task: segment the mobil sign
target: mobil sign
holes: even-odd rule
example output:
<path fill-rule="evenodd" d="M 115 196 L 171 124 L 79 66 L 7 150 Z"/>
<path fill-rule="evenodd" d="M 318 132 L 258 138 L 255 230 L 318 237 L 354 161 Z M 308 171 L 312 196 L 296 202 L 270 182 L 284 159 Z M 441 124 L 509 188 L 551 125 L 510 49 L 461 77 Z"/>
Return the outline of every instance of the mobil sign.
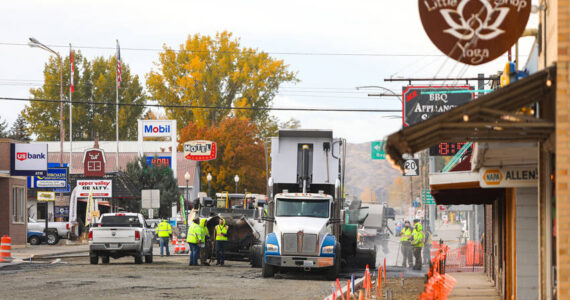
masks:
<path fill-rule="evenodd" d="M 44 176 L 47 174 L 48 156 L 48 144 L 11 144 L 10 151 L 10 174 L 13 176 Z"/>
<path fill-rule="evenodd" d="M 142 137 L 168 137 L 172 136 L 173 130 L 175 130 L 172 126 L 172 121 L 168 120 L 141 120 L 142 126 Z"/>

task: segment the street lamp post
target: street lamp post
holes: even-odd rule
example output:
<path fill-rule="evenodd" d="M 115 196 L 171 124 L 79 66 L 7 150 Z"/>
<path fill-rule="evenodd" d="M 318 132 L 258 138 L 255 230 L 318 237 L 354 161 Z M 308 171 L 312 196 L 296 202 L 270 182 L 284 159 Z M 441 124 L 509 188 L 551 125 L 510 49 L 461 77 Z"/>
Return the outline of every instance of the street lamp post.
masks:
<path fill-rule="evenodd" d="M 210 183 L 212 179 L 212 176 L 209 172 L 206 177 L 208 185 L 208 197 L 210 197 Z"/>
<path fill-rule="evenodd" d="M 56 52 L 50 48 L 40 42 L 36 39 L 30 36 L 28 45 L 31 47 L 39 48 L 49 52 L 57 56 L 59 61 L 60 71 L 60 118 L 59 122 L 60 130 L 60 166 L 63 167 L 63 142 L 64 138 L 63 115 L 63 64 L 62 57 Z M 49 208 L 48 202 L 46 202 L 45 217 L 45 235 L 47 239 L 48 227 L 48 212 L 49 214 L 48 206 Z M 60 199 L 62 198 L 62 194 L 60 192 Z"/>
<path fill-rule="evenodd" d="M 191 178 L 191 177 L 188 171 L 187 171 L 184 176 L 184 177 L 186 181 L 186 201 L 190 202 L 189 197 L 189 181 Z M 184 208 L 185 207 L 181 208 L 184 209 Z"/>
<path fill-rule="evenodd" d="M 240 179 L 238 175 L 236 174 L 234 178 L 235 184 L 235 192 L 237 195 L 238 191 L 238 185 L 239 179 Z"/>

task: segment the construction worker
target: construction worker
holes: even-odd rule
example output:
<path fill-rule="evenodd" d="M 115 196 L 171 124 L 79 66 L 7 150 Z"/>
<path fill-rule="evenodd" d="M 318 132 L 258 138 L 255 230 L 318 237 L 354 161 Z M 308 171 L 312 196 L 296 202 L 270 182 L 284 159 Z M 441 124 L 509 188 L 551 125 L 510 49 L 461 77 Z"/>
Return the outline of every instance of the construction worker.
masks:
<path fill-rule="evenodd" d="M 415 260 L 414 270 L 422 270 L 422 250 L 424 243 L 424 238 L 423 229 L 419 219 L 414 219 L 414 229 L 412 233 L 412 239 L 411 244 L 413 248 L 413 252 Z"/>
<path fill-rule="evenodd" d="M 400 236 L 401 250 L 403 256 L 403 260 L 402 267 L 406 268 L 407 267 L 411 268 L 413 266 L 413 262 L 411 242 L 410 240 L 412 236 L 412 231 L 411 227 L 410 222 L 406 220 L 404 223 L 404 227 L 402 228 Z"/>
<path fill-rule="evenodd" d="M 200 249 L 200 245 L 202 241 L 202 231 L 199 224 L 200 221 L 198 217 L 195 217 L 189 227 L 187 237 L 187 241 L 190 246 L 190 259 L 189 264 L 190 266 L 194 265 L 198 265 L 198 260 Z"/>
<path fill-rule="evenodd" d="M 215 228 L 215 235 L 216 243 L 215 241 L 216 257 L 216 261 L 217 259 L 216 265 L 224 266 L 225 254 L 225 248 L 228 238 L 228 227 L 224 219 L 220 218 L 219 223 Z"/>
<path fill-rule="evenodd" d="M 430 263 L 431 257 L 432 235 L 432 232 L 431 232 L 429 224 L 426 224 L 424 232 L 424 237 L 423 258 L 423 263 L 427 265 L 431 264 Z"/>
<path fill-rule="evenodd" d="M 202 265 L 209 265 L 208 261 L 207 260 L 211 257 L 210 252 L 211 248 L 206 246 L 208 243 L 210 239 L 209 231 L 206 225 L 206 218 L 201 218 L 200 221 L 201 236 L 202 242 L 199 246 L 204 249 L 200 251 L 201 253 L 201 261 Z"/>
<path fill-rule="evenodd" d="M 172 233 L 172 228 L 170 224 L 168 223 L 166 219 L 162 219 L 162 220 L 158 225 L 156 231 L 159 239 L 160 251 L 160 255 L 162 258 L 163 254 L 163 248 L 166 248 L 166 255 L 170 257 L 169 246 L 169 238 L 171 237 Z"/>

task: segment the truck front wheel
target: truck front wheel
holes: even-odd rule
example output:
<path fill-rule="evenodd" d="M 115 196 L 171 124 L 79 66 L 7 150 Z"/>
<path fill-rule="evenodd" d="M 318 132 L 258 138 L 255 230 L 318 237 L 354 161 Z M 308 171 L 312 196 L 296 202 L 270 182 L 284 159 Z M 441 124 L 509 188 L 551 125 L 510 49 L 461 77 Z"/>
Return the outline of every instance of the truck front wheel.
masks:
<path fill-rule="evenodd" d="M 262 258 L 262 277 L 265 278 L 269 278 L 274 276 L 275 272 L 275 267 L 272 265 L 266 264 L 264 258 Z"/>
<path fill-rule="evenodd" d="M 327 280 L 334 280 L 339 277 L 338 276 L 341 270 L 341 252 L 340 245 L 337 245 L 335 255 L 335 263 L 333 267 L 327 271 L 326 276 Z"/>

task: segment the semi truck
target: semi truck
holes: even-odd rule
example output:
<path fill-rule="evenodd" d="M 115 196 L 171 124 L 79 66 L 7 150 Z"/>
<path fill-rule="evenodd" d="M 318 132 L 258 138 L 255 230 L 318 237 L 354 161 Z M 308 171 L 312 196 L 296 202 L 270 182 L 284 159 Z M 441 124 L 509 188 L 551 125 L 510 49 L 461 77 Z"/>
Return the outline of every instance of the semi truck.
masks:
<path fill-rule="evenodd" d="M 359 222 L 348 222 L 348 207 L 344 204 L 343 188 L 346 159 L 346 140 L 339 138 L 334 138 L 331 130 L 280 130 L 277 137 L 271 139 L 271 176 L 268 182 L 268 190 L 270 194 L 265 221 L 265 237 L 262 245 L 252 252 L 261 254 L 262 277 L 271 277 L 277 272 L 286 272 L 292 270 L 323 271 L 327 279 L 335 279 L 341 270 L 341 266 L 352 258 L 363 258 L 371 267 L 375 266 L 376 248 L 359 249 L 357 243 L 357 227 L 366 217 L 360 218 Z"/>

